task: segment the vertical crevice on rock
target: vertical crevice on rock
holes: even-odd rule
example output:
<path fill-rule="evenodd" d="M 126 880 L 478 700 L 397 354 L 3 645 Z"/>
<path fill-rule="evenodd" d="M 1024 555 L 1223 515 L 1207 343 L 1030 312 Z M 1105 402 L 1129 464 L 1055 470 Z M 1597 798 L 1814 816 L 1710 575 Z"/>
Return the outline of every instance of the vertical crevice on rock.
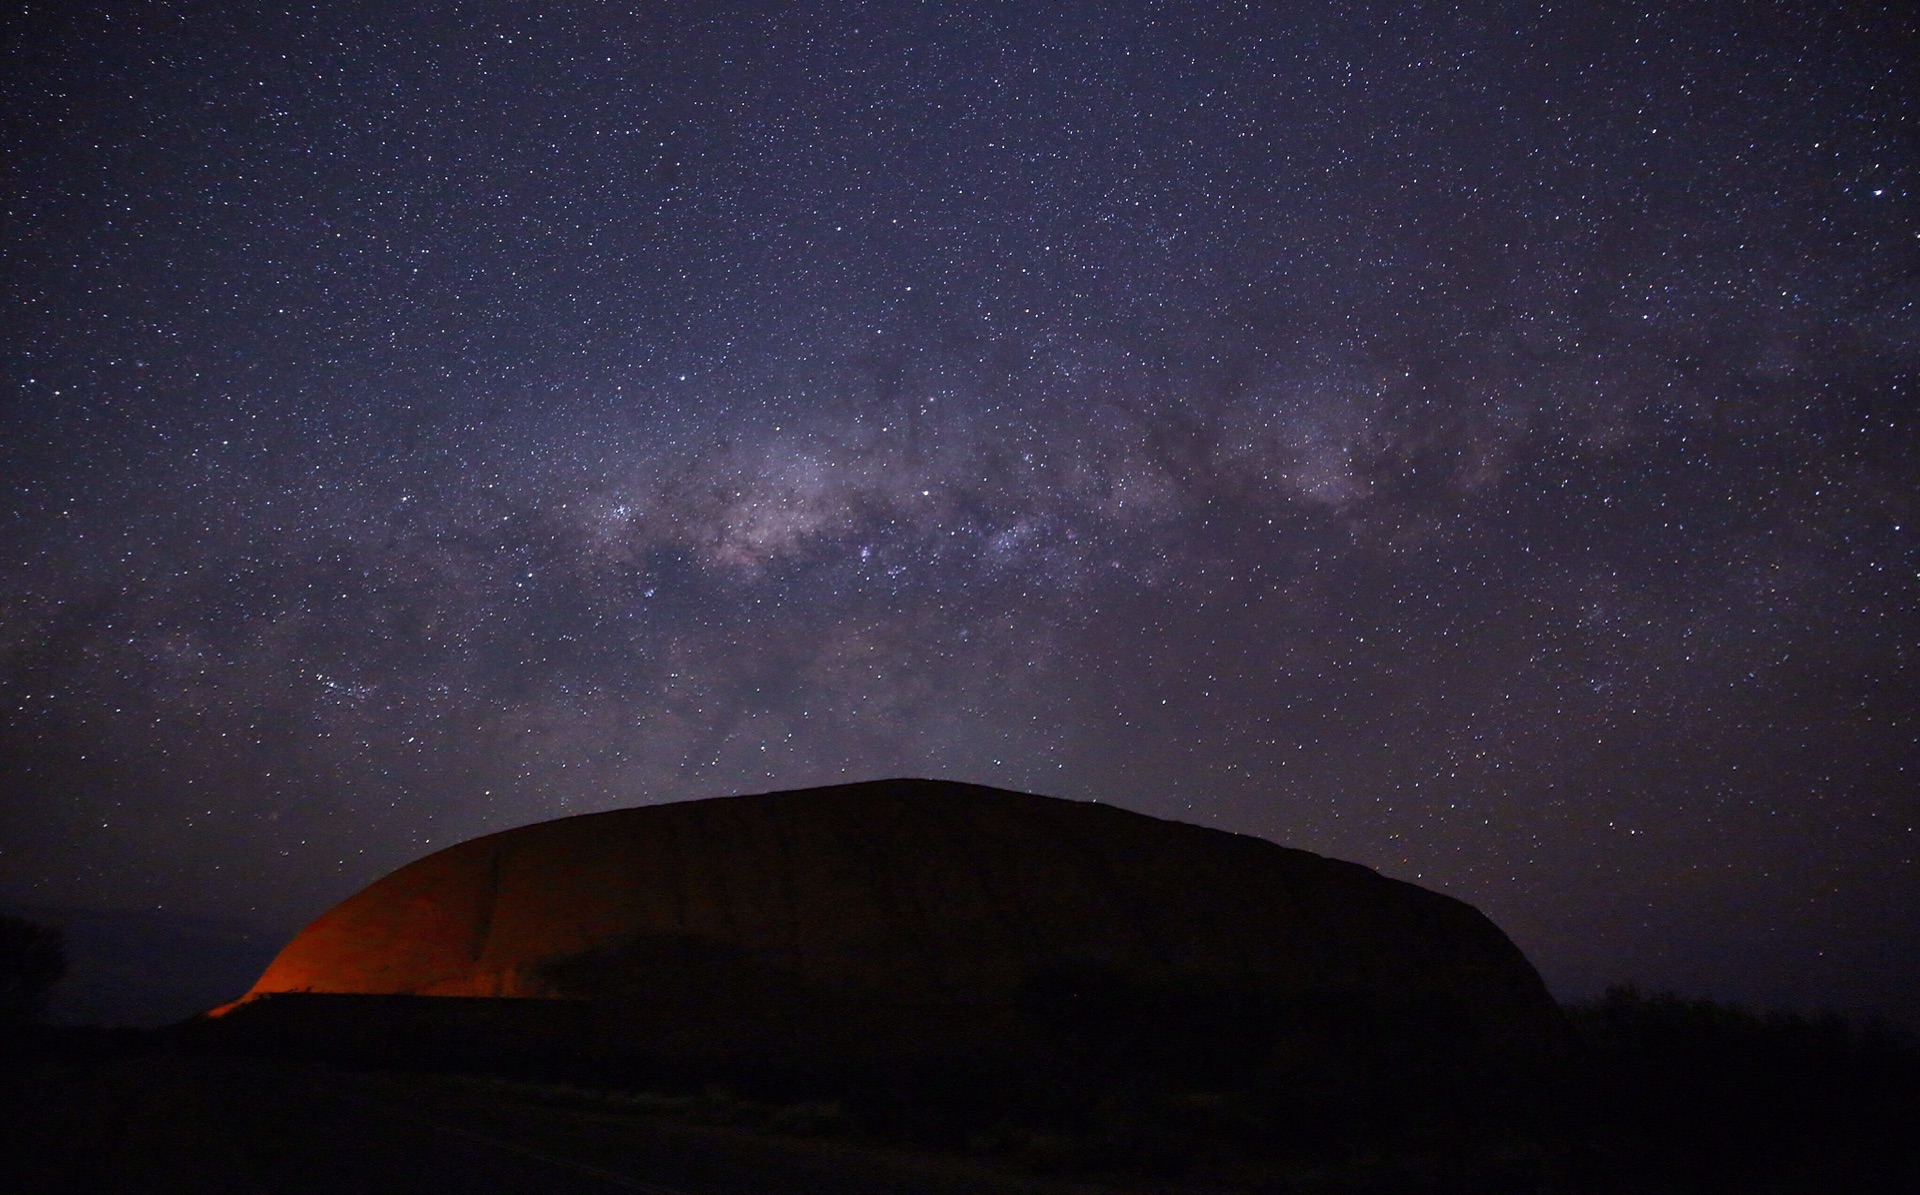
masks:
<path fill-rule="evenodd" d="M 489 854 L 484 883 L 475 921 L 473 938 L 470 947 L 470 958 L 476 962 L 482 959 L 490 940 L 500 894 L 502 865 L 502 850 L 495 850 Z"/>

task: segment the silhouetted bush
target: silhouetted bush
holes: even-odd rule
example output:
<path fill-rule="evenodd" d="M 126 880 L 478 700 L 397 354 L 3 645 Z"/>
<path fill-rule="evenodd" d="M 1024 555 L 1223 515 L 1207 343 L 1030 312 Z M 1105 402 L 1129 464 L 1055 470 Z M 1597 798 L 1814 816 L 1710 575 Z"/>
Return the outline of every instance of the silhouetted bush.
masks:
<path fill-rule="evenodd" d="M 1164 1081 L 1216 1084 L 1267 1067 L 1283 1020 L 1279 1002 L 1255 984 L 1236 985 L 1196 976 L 1153 982 L 1132 978 L 1114 969 L 1092 965 L 1061 966 L 1034 974 L 1022 986 L 1015 998 L 1026 1030 L 1038 1044 L 1082 1067 L 1151 1076 Z"/>
<path fill-rule="evenodd" d="M 11 916 L 0 916 L 0 1026 L 18 1026 L 37 1022 L 44 1016 L 48 992 L 65 974 L 66 966 L 63 934 L 58 928 Z"/>
<path fill-rule="evenodd" d="M 1857 1026 L 1837 1016 L 1758 1015 L 1737 1007 L 1665 994 L 1645 995 L 1632 986 L 1619 986 L 1595 1002 L 1569 1009 L 1578 1044 L 1569 1108 L 1610 1167 L 1664 1175 L 1698 1190 L 1920 1190 L 1920 1054 L 1911 1038 L 1883 1026 Z"/>

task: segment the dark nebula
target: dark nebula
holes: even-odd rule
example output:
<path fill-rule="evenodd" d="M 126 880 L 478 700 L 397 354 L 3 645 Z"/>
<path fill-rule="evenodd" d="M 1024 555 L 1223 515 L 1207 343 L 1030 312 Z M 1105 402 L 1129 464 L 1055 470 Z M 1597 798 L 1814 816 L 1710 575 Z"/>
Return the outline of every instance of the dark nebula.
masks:
<path fill-rule="evenodd" d="M 12 907 L 161 911 L 288 931 L 387 870 L 456 839 L 578 811 L 896 775 L 936 776 L 1116 804 L 1358 861 L 1476 903 L 1512 935 L 1563 998 L 1624 980 L 1755 1003 L 1920 1016 L 1920 696 L 1920 231 L 1916 27 L 1907 9 L 1869 5 L 656 4 L 626 11 L 481 3 L 461 5 L 16 4 L 0 62 L 0 344 L 0 900 Z"/>

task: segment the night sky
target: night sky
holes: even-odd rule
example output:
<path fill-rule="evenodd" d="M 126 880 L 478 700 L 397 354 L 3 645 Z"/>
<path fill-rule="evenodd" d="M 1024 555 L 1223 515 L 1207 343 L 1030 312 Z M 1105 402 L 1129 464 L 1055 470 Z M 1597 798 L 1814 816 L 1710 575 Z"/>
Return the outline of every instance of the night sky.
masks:
<path fill-rule="evenodd" d="M 383 3 L 262 12 L 253 4 L 14 4 L 0 62 L 0 903 L 239 920 L 282 936 L 373 878 L 436 847 L 522 823 L 612 807 L 897 775 L 936 776 L 1110 803 L 1352 859 L 1474 902 L 1511 934 L 1565 999 L 1623 980 L 1760 1005 L 1920 1014 L 1920 44 L 1911 10 L 1825 4 L 670 4 L 581 8 Z"/>

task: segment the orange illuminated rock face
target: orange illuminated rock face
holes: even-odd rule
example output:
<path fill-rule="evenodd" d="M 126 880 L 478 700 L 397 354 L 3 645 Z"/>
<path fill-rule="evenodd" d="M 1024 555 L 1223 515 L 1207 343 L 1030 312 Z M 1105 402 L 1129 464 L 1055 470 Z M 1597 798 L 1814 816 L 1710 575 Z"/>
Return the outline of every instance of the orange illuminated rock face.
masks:
<path fill-rule="evenodd" d="M 1094 972 L 1149 986 L 1199 981 L 1251 985 L 1283 997 L 1338 993 L 1447 1001 L 1514 1025 L 1545 1025 L 1558 1015 L 1538 976 L 1507 937 L 1471 906 L 1363 868 L 1255 839 L 1088 804 L 937 781 L 899 780 L 636 808 L 540 823 L 460 844 L 401 868 L 323 914 L 285 947 L 247 996 L 285 992 L 489 996 L 712 1007 L 733 1004 L 989 1005 L 1015 1003 L 1045 976 Z"/>

